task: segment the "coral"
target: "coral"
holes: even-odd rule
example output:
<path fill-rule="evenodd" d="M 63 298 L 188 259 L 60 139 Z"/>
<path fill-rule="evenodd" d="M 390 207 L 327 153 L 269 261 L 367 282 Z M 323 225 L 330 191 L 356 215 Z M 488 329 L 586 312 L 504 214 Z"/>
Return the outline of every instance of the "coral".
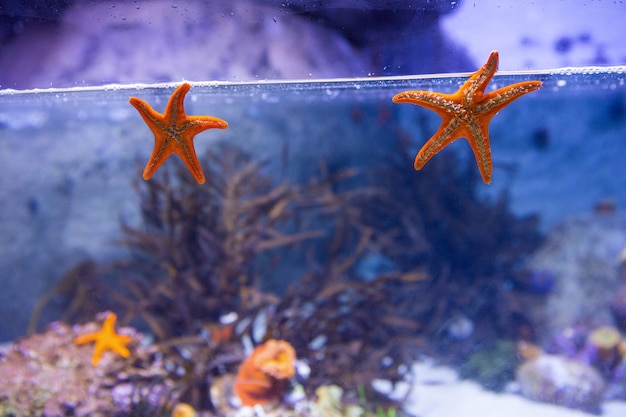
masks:
<path fill-rule="evenodd" d="M 618 330 L 609 326 L 602 326 L 595 329 L 589 334 L 588 338 L 588 342 L 595 346 L 597 348 L 603 353 L 609 352 L 617 349 L 617 348 L 621 341 L 621 336 Z"/>
<path fill-rule="evenodd" d="M 601 326 L 592 330 L 587 337 L 587 342 L 585 347 L 581 353 L 584 359 L 595 367 L 609 380 L 613 380 L 617 371 L 622 371 L 622 365 L 624 358 L 622 351 L 624 342 L 619 331 L 611 326 Z"/>
<path fill-rule="evenodd" d="M 517 342 L 517 349 L 518 357 L 523 361 L 528 361 L 536 359 L 544 354 L 543 350 L 538 346 L 532 343 L 524 341 Z"/>
<path fill-rule="evenodd" d="M 285 341 L 269 340 L 262 345 L 256 348 L 250 357 L 250 361 L 252 365 L 266 374 L 276 379 L 288 379 L 293 377 L 295 373 L 295 369 L 294 365 L 296 358 L 294 347 Z"/>
<path fill-rule="evenodd" d="M 477 350 L 469 356 L 466 362 L 462 364 L 459 371 L 461 377 L 475 380 L 488 389 L 495 391 L 499 391 L 503 390 L 506 384 L 515 378 L 515 371 L 519 363 L 517 356 L 517 350 L 515 344 L 506 340 L 497 340 L 491 344 L 484 346 Z"/>
<path fill-rule="evenodd" d="M 174 408 L 172 412 L 172 417 L 195 417 L 198 415 L 193 407 L 186 403 L 178 403 Z"/>
<path fill-rule="evenodd" d="M 316 400 L 311 405 L 311 412 L 312 416 L 337 417 L 358 417 L 364 415 L 364 410 L 362 407 L 354 405 L 347 405 L 342 402 L 342 398 L 344 390 L 338 385 L 326 385 L 316 388 L 315 392 Z"/>
<path fill-rule="evenodd" d="M 294 366 L 296 358 L 294 349 L 288 342 L 281 340 L 269 340 L 263 344 L 257 346 L 251 354 L 240 366 L 234 386 L 234 390 L 244 406 L 251 406 L 264 404 L 277 398 L 281 395 L 286 381 L 294 376 L 295 372 Z"/>
<path fill-rule="evenodd" d="M 315 406 L 314 410 L 318 411 L 320 415 L 329 416 L 337 415 L 341 416 L 341 409 L 342 407 L 341 398 L 343 394 L 343 389 L 337 385 L 327 385 L 316 388 L 315 392 L 316 398 Z"/>
<path fill-rule="evenodd" d="M 593 367 L 556 355 L 545 354 L 525 362 L 517 369 L 516 378 L 523 395 L 530 399 L 568 407 L 580 409 L 591 412 L 598 412 L 604 394 L 605 384 L 600 374 Z"/>
<path fill-rule="evenodd" d="M 622 279 L 618 288 L 618 289 L 611 302 L 610 307 L 611 314 L 617 327 L 622 331 L 626 331 L 626 279 Z M 622 258 L 626 259 L 626 249 L 624 249 L 620 255 L 620 261 L 622 264 L 619 271 L 626 271 L 625 262 Z"/>
<path fill-rule="evenodd" d="M 97 368 L 91 365 L 91 350 L 78 347 L 73 342 L 78 334 L 94 331 L 99 327 L 95 322 L 71 327 L 57 322 L 52 324 L 46 332 L 28 337 L 15 342 L 3 351 L 0 358 L 0 410 L 6 416 L 42 416 L 57 417 L 70 415 L 78 417 L 102 417 L 114 415 L 128 415 L 135 410 L 142 409 L 150 411 L 140 415 L 159 415 L 156 411 L 166 409 L 166 401 L 175 400 L 175 381 L 169 378 L 161 363 L 153 355 L 150 349 L 141 345 L 142 335 L 129 328 L 123 328 L 124 332 L 134 336 L 130 344 L 135 352 L 135 360 L 131 363 L 113 355 L 105 355 Z"/>
<path fill-rule="evenodd" d="M 528 260 L 528 268 L 532 270 L 549 270 L 555 277 L 554 290 L 546 295 L 545 303 L 536 305 L 531 311 L 537 332 L 537 339 L 543 344 L 564 329 L 582 325 L 586 327 L 585 334 L 594 326 L 611 323 L 613 317 L 618 328 L 622 325 L 619 318 L 624 306 L 620 307 L 619 294 L 622 279 L 616 263 L 619 249 L 626 240 L 626 214 L 619 212 L 609 216 L 586 213 L 567 218 L 550 230 L 543 244 Z"/>

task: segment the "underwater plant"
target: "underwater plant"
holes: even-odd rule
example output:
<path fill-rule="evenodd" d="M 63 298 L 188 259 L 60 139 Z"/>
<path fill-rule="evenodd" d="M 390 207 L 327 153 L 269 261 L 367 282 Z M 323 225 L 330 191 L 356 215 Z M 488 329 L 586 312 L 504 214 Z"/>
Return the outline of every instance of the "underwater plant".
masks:
<path fill-rule="evenodd" d="M 141 225 L 122 224 L 123 237 L 118 242 L 127 248 L 130 256 L 106 265 L 90 265 L 89 274 L 74 273 L 60 284 L 71 289 L 56 288 L 45 301 L 58 294 L 65 294 L 75 298 L 69 299 L 67 320 L 78 320 L 95 309 L 117 311 L 123 324 L 133 320 L 141 327 L 148 328 L 160 340 L 200 331 L 197 317 L 208 323 L 218 323 L 221 315 L 231 312 L 242 313 L 268 300 L 260 291 L 259 276 L 254 269 L 259 267 L 260 256 L 278 248 L 290 246 L 320 236 L 322 232 L 308 227 L 304 222 L 295 226 L 295 222 L 312 204 L 301 186 L 285 184 L 274 186 L 270 177 L 261 173 L 262 165 L 234 147 L 222 146 L 208 153 L 207 182 L 202 188 L 186 176 L 183 164 L 163 167 L 152 180 L 135 184 L 140 202 Z M 93 288 L 108 288 L 95 295 Z M 265 262 L 264 269 L 272 264 Z"/>
<path fill-rule="evenodd" d="M 411 158 L 409 136 L 399 127 L 396 131 L 396 150 L 387 156 L 382 167 L 373 174 L 371 182 L 379 188 L 392 189 L 394 193 L 373 195 L 365 207 L 364 220 L 375 230 L 386 229 L 393 240 L 381 253 L 394 262 L 400 270 L 421 267 L 431 278 L 423 283 L 421 290 L 407 295 L 417 304 L 429 305 L 430 315 L 422 319 L 426 332 L 436 340 L 447 320 L 460 312 L 474 323 L 474 328 L 482 328 L 484 338 L 516 336 L 515 314 L 524 315 L 523 310 L 507 310 L 516 303 L 504 303 L 504 296 L 508 290 L 510 277 L 520 273 L 526 259 L 542 240 L 537 215 L 518 217 L 510 212 L 506 190 L 496 200 L 481 196 L 477 189 L 479 181 L 471 159 L 464 160 L 453 152 L 445 152 L 429 162 L 429 167 L 416 178 L 415 172 L 405 169 Z M 541 302 L 541 297 L 534 297 L 535 302 Z"/>
<path fill-rule="evenodd" d="M 310 371 L 303 386 L 309 396 L 320 386 L 336 384 L 346 389 L 346 401 L 358 402 L 357 387 L 363 386 L 372 409 L 391 410 L 401 398 L 379 393 L 371 385 L 376 378 L 394 385 L 404 380 L 410 365 L 421 352 L 463 358 L 481 338 L 510 336 L 510 308 L 501 302 L 506 280 L 539 241 L 536 218 L 518 219 L 507 210 L 506 195 L 494 202 L 479 197 L 475 187 L 479 178 L 471 164 L 459 167 L 451 152 L 433 160 L 417 182 L 413 171 L 406 169 L 406 136 L 397 131 L 398 149 L 375 168 L 319 165 L 319 169 L 302 184 L 278 183 L 264 165 L 235 147 L 222 145 L 206 153 L 206 184 L 199 188 L 180 163 L 163 166 L 150 181 L 136 184 L 140 206 L 141 224 L 123 224 L 121 242 L 130 255 L 107 265 L 86 264 L 85 284 L 75 271 L 64 288 L 52 293 L 79 297 L 67 300 L 72 309 L 68 319 L 78 321 L 93 309 L 118 311 L 122 324 L 131 322 L 155 335 L 157 350 L 178 390 L 179 398 L 199 410 L 215 408 L 216 400 L 209 397 L 213 384 L 232 373 L 246 357 L 244 351 L 271 339 L 288 340 Z M 469 331 L 449 342 L 443 351 L 441 330 L 457 315 L 471 324 Z M 281 265 L 290 272 L 281 278 L 285 291 L 270 292 L 273 269 Z"/>

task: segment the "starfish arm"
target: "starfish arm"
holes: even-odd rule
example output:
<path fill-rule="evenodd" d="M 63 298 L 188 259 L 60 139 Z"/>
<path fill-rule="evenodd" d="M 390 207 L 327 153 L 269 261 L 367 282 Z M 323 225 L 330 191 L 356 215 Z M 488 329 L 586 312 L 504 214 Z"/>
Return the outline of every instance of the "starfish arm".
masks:
<path fill-rule="evenodd" d="M 92 365 L 97 365 L 100 361 L 104 352 L 105 348 L 103 344 L 99 342 L 100 343 L 96 343 L 92 357 Z"/>
<path fill-rule="evenodd" d="M 152 176 L 158 169 L 168 158 L 174 151 L 172 147 L 167 145 L 166 141 L 163 139 L 158 139 L 155 135 L 155 146 L 142 175 L 145 180 L 149 180 Z"/>
<path fill-rule="evenodd" d="M 155 136 L 161 132 L 164 127 L 164 116 L 156 111 L 145 101 L 135 97 L 131 97 L 128 102 L 134 107 L 135 107 L 144 121 L 150 129 L 155 135 Z"/>
<path fill-rule="evenodd" d="M 486 63 L 467 80 L 460 89 L 459 93 L 466 97 L 471 101 L 477 92 L 481 95 L 494 75 L 498 68 L 499 56 L 498 52 L 494 50 L 490 54 Z"/>
<path fill-rule="evenodd" d="M 196 155 L 195 148 L 193 141 L 193 137 L 200 132 L 213 128 L 225 129 L 229 126 L 226 121 L 212 116 L 189 116 L 186 120 L 180 127 L 181 131 L 185 133 L 178 142 L 180 145 L 178 151 L 174 150 L 181 158 L 199 184 L 205 183 L 205 177 Z"/>
<path fill-rule="evenodd" d="M 102 332 L 108 334 L 115 334 L 115 326 L 116 318 L 117 320 L 116 314 L 112 313 L 108 314 L 108 315 L 103 323 Z"/>
<path fill-rule="evenodd" d="M 128 336 L 119 336 L 116 343 L 111 345 L 110 349 L 121 356 L 125 358 L 127 358 L 130 356 L 130 352 L 128 348 L 123 345 L 130 341 L 130 337 Z"/>
<path fill-rule="evenodd" d="M 79 345 L 95 341 L 97 338 L 98 333 L 90 333 L 79 336 L 74 341 L 75 344 Z"/>
<path fill-rule="evenodd" d="M 417 155 L 414 162 L 414 168 L 418 170 L 422 169 L 427 162 L 436 154 L 452 142 L 460 137 L 457 132 L 461 124 L 461 120 L 457 118 L 452 118 L 448 117 L 443 120 L 441 125 L 437 132 L 430 138 L 420 150 Z"/>
<path fill-rule="evenodd" d="M 175 89 L 168 101 L 164 114 L 165 118 L 171 126 L 173 121 L 176 126 L 181 126 L 187 119 L 187 117 L 184 108 L 184 100 L 187 93 L 192 86 L 188 83 L 184 83 Z"/>
<path fill-rule="evenodd" d="M 518 98 L 542 87 L 542 82 L 538 81 L 528 81 L 514 84 L 499 89 L 484 95 L 479 105 L 475 109 L 475 113 L 480 114 L 491 114 L 492 117 L 505 107 Z"/>
<path fill-rule="evenodd" d="M 489 184 L 492 178 L 493 166 L 489 139 L 488 134 L 488 123 L 481 123 L 477 119 L 470 118 L 467 123 L 467 133 L 466 137 L 475 157 L 480 174 L 485 184 Z"/>
<path fill-rule="evenodd" d="M 395 103 L 408 103 L 418 105 L 433 111 L 440 115 L 442 117 L 446 117 L 458 111 L 461 105 L 455 100 L 455 95 L 416 90 L 412 90 L 396 94 L 392 100 Z"/>
<path fill-rule="evenodd" d="M 195 152 L 195 147 L 193 141 L 193 137 L 186 140 L 183 138 L 177 147 L 173 148 L 175 153 L 178 155 L 190 171 L 196 180 L 199 184 L 203 184 L 205 181 L 205 177 Z"/>
<path fill-rule="evenodd" d="M 212 128 L 225 129 L 228 127 L 228 123 L 226 121 L 216 117 L 208 116 L 188 116 L 187 121 L 182 124 L 181 129 L 186 132 L 190 132 L 192 136 L 194 136 L 199 133 Z"/>
<path fill-rule="evenodd" d="M 98 341 L 97 341 L 92 358 L 92 364 L 97 365 L 101 359 L 106 350 L 110 350 L 126 359 L 130 356 L 130 351 L 123 345 L 130 341 L 130 336 L 113 334 L 104 334 L 104 328 L 103 333 Z"/>

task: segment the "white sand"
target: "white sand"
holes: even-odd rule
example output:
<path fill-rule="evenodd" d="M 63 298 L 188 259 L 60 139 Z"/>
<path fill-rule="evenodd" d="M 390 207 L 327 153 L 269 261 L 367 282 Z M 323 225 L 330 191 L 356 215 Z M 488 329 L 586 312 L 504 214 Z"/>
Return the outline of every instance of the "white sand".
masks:
<path fill-rule="evenodd" d="M 496 393 L 484 390 L 478 383 L 460 380 L 455 371 L 446 367 L 437 366 L 427 362 L 415 363 L 412 370 L 413 377 L 415 382 L 404 409 L 411 415 L 421 417 L 591 417 L 595 415 L 580 411 L 552 405 L 530 401 L 516 394 Z M 613 417 L 626 417 L 626 402 L 618 401 L 612 401 L 604 403 L 602 416 Z"/>

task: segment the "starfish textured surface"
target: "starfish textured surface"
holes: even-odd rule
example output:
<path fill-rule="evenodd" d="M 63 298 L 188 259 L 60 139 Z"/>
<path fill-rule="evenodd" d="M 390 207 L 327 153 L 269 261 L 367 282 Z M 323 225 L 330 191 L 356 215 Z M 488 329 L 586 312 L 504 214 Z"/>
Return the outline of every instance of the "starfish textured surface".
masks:
<path fill-rule="evenodd" d="M 154 134 L 155 140 L 155 147 L 143 173 L 143 179 L 148 180 L 173 152 L 180 157 L 199 184 L 205 183 L 205 177 L 197 158 L 193 142 L 195 135 L 210 128 L 226 129 L 229 125 L 226 121 L 210 116 L 186 116 L 183 104 L 185 96 L 192 86 L 188 83 L 183 83 L 172 93 L 165 110 L 164 114 L 160 114 L 144 101 L 132 96 L 129 101 L 138 111 L 145 122 Z"/>
<path fill-rule="evenodd" d="M 110 313 L 105 320 L 101 331 L 92 333 L 88 333 L 78 337 L 74 340 L 76 344 L 82 344 L 94 341 L 96 342 L 95 348 L 92 359 L 92 364 L 97 366 L 105 350 L 111 350 L 116 353 L 125 358 L 130 357 L 130 353 L 125 345 L 131 340 L 130 336 L 115 334 L 115 327 L 116 316 L 114 313 Z"/>
<path fill-rule="evenodd" d="M 475 156 L 481 176 L 484 182 L 488 184 L 491 180 L 493 168 L 488 132 L 490 120 L 501 110 L 516 99 L 541 87 L 542 83 L 538 81 L 529 81 L 512 84 L 488 93 L 484 94 L 485 89 L 497 70 L 499 57 L 498 51 L 492 51 L 486 63 L 477 71 L 453 94 L 447 94 L 424 91 L 406 91 L 393 96 L 393 103 L 412 103 L 434 111 L 442 117 L 442 122 L 437 132 L 429 139 L 416 156 L 414 164 L 415 169 L 419 170 L 438 152 L 457 139 L 465 137 L 468 141 Z"/>

